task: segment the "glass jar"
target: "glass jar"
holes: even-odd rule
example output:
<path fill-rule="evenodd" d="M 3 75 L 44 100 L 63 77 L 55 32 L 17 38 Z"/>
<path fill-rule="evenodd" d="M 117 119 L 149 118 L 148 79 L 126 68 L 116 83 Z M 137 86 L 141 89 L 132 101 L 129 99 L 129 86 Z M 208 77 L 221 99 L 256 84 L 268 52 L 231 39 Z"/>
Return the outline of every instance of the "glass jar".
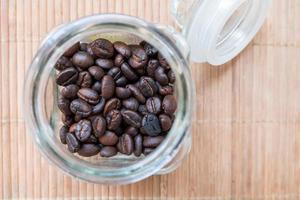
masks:
<path fill-rule="evenodd" d="M 191 78 L 189 66 L 189 61 L 206 62 L 213 64 L 221 64 L 229 60 L 245 47 L 260 27 L 264 18 L 269 1 L 253 0 L 202 0 L 198 1 L 174 0 L 172 10 L 178 23 L 182 26 L 182 33 L 178 33 L 170 28 L 149 23 L 137 18 L 124 15 L 110 14 L 96 15 L 83 18 L 70 23 L 61 25 L 51 32 L 44 40 L 34 58 L 27 75 L 24 91 L 24 113 L 27 127 L 32 134 L 41 151 L 45 157 L 65 172 L 81 179 L 102 184 L 123 184 L 135 182 L 155 174 L 163 174 L 173 171 L 187 155 L 191 147 L 191 136 L 190 127 L 192 119 L 192 112 L 195 108 L 194 99 L 195 95 L 194 84 Z M 111 158 L 102 158 L 95 156 L 91 158 L 83 158 L 68 152 L 65 146 L 60 143 L 58 136 L 58 130 L 61 125 L 58 109 L 56 105 L 58 89 L 55 83 L 55 71 L 53 67 L 60 56 L 77 41 L 91 41 L 102 36 L 112 41 L 120 40 L 129 43 L 134 43 L 145 40 L 158 49 L 168 61 L 176 76 L 175 95 L 177 96 L 178 106 L 174 123 L 165 140 L 154 152 L 145 157 L 139 157 L 118 155 Z M 257 10 L 260 6 L 262 10 Z"/>

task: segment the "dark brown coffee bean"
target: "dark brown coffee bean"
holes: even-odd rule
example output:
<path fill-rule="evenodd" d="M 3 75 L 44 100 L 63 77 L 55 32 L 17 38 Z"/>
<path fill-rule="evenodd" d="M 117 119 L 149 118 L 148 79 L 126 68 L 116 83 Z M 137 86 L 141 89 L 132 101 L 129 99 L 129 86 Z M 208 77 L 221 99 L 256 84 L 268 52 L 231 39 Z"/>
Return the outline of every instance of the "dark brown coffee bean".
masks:
<path fill-rule="evenodd" d="M 124 107 L 129 110 L 136 111 L 137 111 L 139 104 L 139 103 L 135 98 L 131 97 L 131 98 L 126 99 L 122 101 L 122 103 L 123 107 Z"/>
<path fill-rule="evenodd" d="M 87 49 L 88 43 L 82 43 L 82 41 L 79 45 L 81 51 L 87 51 Z"/>
<path fill-rule="evenodd" d="M 156 82 L 157 80 L 159 83 L 160 84 L 163 86 L 168 84 L 169 81 L 167 75 L 165 73 L 163 68 L 162 67 L 158 67 L 156 70 L 154 75 L 155 75 Z"/>
<path fill-rule="evenodd" d="M 170 69 L 170 67 L 166 59 L 159 53 L 158 55 L 158 59 L 161 66 L 165 69 Z"/>
<path fill-rule="evenodd" d="M 73 65 L 71 61 L 66 57 L 65 56 L 61 56 L 56 63 L 54 67 L 58 70 L 61 71 L 70 67 L 73 67 Z"/>
<path fill-rule="evenodd" d="M 118 137 L 114 132 L 110 131 L 105 131 L 105 134 L 99 137 L 99 142 L 104 145 L 107 146 L 112 146 L 118 143 Z"/>
<path fill-rule="evenodd" d="M 102 89 L 101 87 L 102 94 L 101 94 L 103 98 L 108 99 L 112 97 L 114 93 L 115 89 L 115 83 L 113 79 L 110 75 L 105 75 L 102 79 Z"/>
<path fill-rule="evenodd" d="M 142 45 L 146 53 L 149 57 L 153 57 L 157 55 L 158 51 L 157 49 L 145 41 L 143 41 L 140 43 L 141 47 Z"/>
<path fill-rule="evenodd" d="M 104 134 L 104 133 L 106 129 L 106 120 L 101 116 L 96 116 L 92 121 L 92 126 L 94 133 L 95 136 L 98 137 L 99 137 Z"/>
<path fill-rule="evenodd" d="M 170 115 L 174 114 L 177 108 L 177 103 L 176 98 L 172 95 L 168 95 L 164 97 L 162 104 L 162 108 L 166 114 Z"/>
<path fill-rule="evenodd" d="M 115 67 L 114 67 L 110 69 L 107 74 L 113 77 L 114 80 L 116 81 L 120 78 L 122 77 L 122 73 L 120 69 L 121 68 Z"/>
<path fill-rule="evenodd" d="M 146 101 L 145 97 L 143 95 L 139 89 L 137 89 L 139 88 L 133 85 L 127 85 L 126 87 L 131 91 L 133 95 L 140 103 L 144 104 Z"/>
<path fill-rule="evenodd" d="M 146 71 L 148 75 L 149 76 L 153 78 L 154 78 L 156 69 L 158 68 L 159 64 L 158 60 L 154 59 L 150 59 L 146 68 Z"/>
<path fill-rule="evenodd" d="M 140 115 L 136 112 L 129 110 L 125 110 L 125 111 L 121 113 L 123 117 L 123 119 L 127 124 L 136 128 L 140 128 L 141 127 L 141 123 L 142 119 Z"/>
<path fill-rule="evenodd" d="M 62 121 L 64 125 L 71 126 L 74 122 L 74 118 L 73 117 L 75 116 L 69 115 L 64 115 L 63 113 L 62 117 Z"/>
<path fill-rule="evenodd" d="M 78 140 L 82 142 L 86 141 L 90 136 L 92 131 L 91 122 L 88 120 L 84 120 L 86 119 L 79 121 L 76 126 L 75 130 L 75 134 Z"/>
<path fill-rule="evenodd" d="M 103 157 L 111 157 L 116 155 L 117 153 L 117 149 L 115 147 L 111 146 L 106 146 L 102 148 L 100 152 L 100 155 Z"/>
<path fill-rule="evenodd" d="M 124 133 L 129 135 L 133 137 L 137 135 L 138 133 L 138 132 L 137 128 L 130 126 L 126 128 L 124 132 Z"/>
<path fill-rule="evenodd" d="M 168 115 L 162 114 L 160 115 L 159 116 L 160 123 L 161 125 L 162 131 L 165 131 L 163 132 L 170 130 L 170 129 L 172 125 L 172 121 L 171 119 Z"/>
<path fill-rule="evenodd" d="M 123 76 L 121 77 L 117 80 L 115 81 L 116 85 L 116 86 L 121 87 L 122 87 L 126 86 L 127 82 L 128 82 L 126 78 Z"/>
<path fill-rule="evenodd" d="M 157 114 L 160 112 L 161 112 L 161 100 L 157 97 L 151 97 L 147 99 L 146 104 L 147 109 L 150 113 Z"/>
<path fill-rule="evenodd" d="M 121 65 L 121 70 L 124 76 L 130 81 L 134 81 L 138 80 L 138 77 L 134 70 L 125 62 Z"/>
<path fill-rule="evenodd" d="M 123 134 L 119 139 L 119 141 L 117 145 L 117 147 L 119 151 L 120 152 L 127 155 L 133 154 L 132 153 L 134 149 L 134 144 L 133 140 L 130 135 L 126 134 Z"/>
<path fill-rule="evenodd" d="M 83 71 L 79 73 L 78 79 L 76 83 L 79 86 L 84 88 L 88 88 L 91 87 L 92 83 L 92 78 L 90 74 L 88 73 L 90 72 L 85 71 Z"/>
<path fill-rule="evenodd" d="M 91 76 L 96 80 L 101 81 L 102 78 L 105 74 L 104 70 L 100 67 L 98 66 L 90 66 L 88 70 Z"/>
<path fill-rule="evenodd" d="M 70 105 L 70 110 L 76 115 L 80 116 L 84 118 L 84 117 L 88 117 L 91 113 L 92 111 L 92 107 L 86 102 L 80 99 L 76 99 L 72 101 Z"/>
<path fill-rule="evenodd" d="M 120 87 L 116 87 L 115 91 L 116 97 L 120 98 L 121 99 L 126 99 L 130 97 L 132 93 L 130 92 L 132 91 L 127 88 Z"/>
<path fill-rule="evenodd" d="M 139 88 L 142 94 L 146 97 L 150 97 L 154 96 L 157 92 L 157 88 L 158 89 L 155 82 L 152 78 L 148 77 L 141 77 L 140 81 L 139 82 Z"/>
<path fill-rule="evenodd" d="M 81 88 L 78 92 L 78 94 L 77 92 L 78 97 L 87 102 L 91 104 L 95 104 L 94 105 L 98 103 L 100 98 L 97 92 L 89 88 Z"/>
<path fill-rule="evenodd" d="M 130 57 L 132 53 L 130 48 L 123 42 L 118 41 L 113 44 L 113 45 L 116 51 L 123 56 L 127 58 L 129 58 Z"/>
<path fill-rule="evenodd" d="M 60 140 L 62 144 L 66 144 L 66 138 L 67 134 L 69 131 L 69 127 L 65 125 L 61 127 L 59 133 Z"/>
<path fill-rule="evenodd" d="M 134 138 L 134 155 L 138 157 L 142 154 L 143 148 L 143 139 L 141 135 L 139 134 L 140 135 L 136 135 Z"/>
<path fill-rule="evenodd" d="M 157 136 L 155 137 L 144 137 L 143 140 L 143 146 L 147 148 L 154 148 L 158 146 L 164 139 L 164 136 Z"/>
<path fill-rule="evenodd" d="M 75 123 L 71 125 L 68 132 L 73 133 L 75 133 L 76 128 L 77 124 L 78 123 Z"/>
<path fill-rule="evenodd" d="M 137 69 L 134 71 L 140 76 L 144 76 L 146 72 L 144 68 L 145 67 Z"/>
<path fill-rule="evenodd" d="M 73 134 L 69 133 L 68 133 L 66 137 L 67 147 L 68 145 L 68 150 L 72 153 L 74 153 L 78 151 L 80 147 L 80 143 L 79 142 Z"/>
<path fill-rule="evenodd" d="M 113 61 L 109 59 L 102 59 L 100 58 L 95 61 L 96 65 L 97 65 L 106 70 L 108 70 L 112 68 L 113 66 Z"/>
<path fill-rule="evenodd" d="M 159 88 L 159 94 L 164 95 L 162 96 L 170 95 L 174 93 L 173 87 L 169 85 L 164 86 L 160 86 L 160 84 L 158 88 Z"/>
<path fill-rule="evenodd" d="M 125 62 L 125 58 L 120 54 L 116 55 L 116 56 L 114 60 L 114 65 L 118 67 L 119 67 Z"/>
<path fill-rule="evenodd" d="M 155 150 L 152 148 L 144 148 L 143 153 L 145 156 L 146 156 L 153 152 Z"/>
<path fill-rule="evenodd" d="M 70 101 L 62 96 L 60 95 L 58 98 L 57 104 L 59 109 L 60 109 L 60 111 L 66 115 L 71 115 L 72 113 L 70 109 Z"/>
<path fill-rule="evenodd" d="M 98 145 L 94 144 L 83 144 L 78 151 L 78 154 L 81 156 L 86 157 L 90 157 L 96 155 L 100 152 L 100 147 Z"/>
<path fill-rule="evenodd" d="M 79 52 L 79 42 L 76 43 L 72 46 L 66 51 L 65 51 L 63 55 L 67 57 L 70 57 L 74 55 L 72 54 L 75 54 L 78 50 Z"/>
<path fill-rule="evenodd" d="M 76 85 L 74 84 L 70 84 L 72 85 L 69 85 L 65 87 L 62 88 L 61 93 L 62 96 L 69 99 L 75 99 L 77 97 L 77 93 L 79 89 L 80 88 Z"/>
<path fill-rule="evenodd" d="M 143 115 L 149 114 L 148 113 L 148 111 L 146 106 L 144 105 L 140 105 L 138 108 L 138 112 L 142 114 Z"/>
<path fill-rule="evenodd" d="M 144 49 L 139 45 L 132 45 L 131 48 L 132 52 L 132 56 L 130 57 L 128 63 L 129 61 L 130 66 L 136 69 L 139 68 L 140 68 L 146 65 L 148 60 L 148 57 Z"/>
<path fill-rule="evenodd" d="M 120 128 L 120 126 L 122 122 L 122 116 L 119 110 L 113 110 L 109 112 L 106 117 L 107 127 L 110 130 L 116 130 L 119 126 Z"/>
<path fill-rule="evenodd" d="M 143 132 L 144 133 L 150 136 L 155 136 L 159 135 L 162 131 L 161 129 L 159 120 L 156 115 L 152 114 L 148 114 L 144 116 L 142 120 L 142 128 L 141 128 Z"/>
<path fill-rule="evenodd" d="M 111 110 L 116 110 L 120 108 L 121 106 L 121 102 L 120 100 L 116 98 L 113 98 L 108 101 L 107 102 L 105 105 L 103 114 L 104 114 L 105 117 Z"/>
<path fill-rule="evenodd" d="M 99 114 L 103 111 L 105 104 L 105 99 L 102 97 L 100 97 L 100 99 L 98 103 L 98 104 L 95 105 L 92 109 L 92 114 L 94 115 Z"/>
<path fill-rule="evenodd" d="M 173 84 L 176 80 L 175 73 L 171 70 L 170 69 L 167 75 L 169 80 L 169 82 Z"/>
<path fill-rule="evenodd" d="M 95 90 L 98 94 L 101 94 L 101 91 L 102 83 L 98 81 L 94 82 L 94 83 L 91 88 L 91 89 Z"/>
<path fill-rule="evenodd" d="M 109 58 L 113 56 L 114 55 L 114 51 L 113 44 L 109 41 L 105 39 L 100 38 L 92 42 L 88 45 L 90 48 L 93 54 L 94 55 L 100 58 Z"/>
<path fill-rule="evenodd" d="M 98 143 L 98 139 L 93 135 L 89 135 L 91 136 L 83 143 L 88 144 L 97 144 Z"/>
<path fill-rule="evenodd" d="M 73 65 L 77 66 L 78 67 L 83 69 L 87 69 L 88 68 L 94 64 L 94 60 L 92 56 L 86 52 L 82 51 L 78 51 L 80 52 L 75 53 L 72 58 L 72 61 Z"/>
<path fill-rule="evenodd" d="M 78 72 L 75 68 L 71 67 L 69 68 L 67 68 L 63 70 L 58 74 L 56 78 L 56 82 L 57 84 L 62 86 L 66 86 L 70 84 L 76 83 L 76 82 L 78 78 Z"/>

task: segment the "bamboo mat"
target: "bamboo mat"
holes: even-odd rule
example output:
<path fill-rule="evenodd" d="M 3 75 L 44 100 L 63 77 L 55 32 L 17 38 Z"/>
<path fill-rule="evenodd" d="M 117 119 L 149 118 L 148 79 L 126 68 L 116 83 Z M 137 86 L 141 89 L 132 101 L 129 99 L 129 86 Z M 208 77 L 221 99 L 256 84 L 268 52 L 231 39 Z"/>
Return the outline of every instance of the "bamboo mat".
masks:
<path fill-rule="evenodd" d="M 264 27 L 242 54 L 228 64 L 218 68 L 200 64 L 191 66 L 193 77 L 196 84 L 197 96 L 196 119 L 192 122 L 193 144 L 191 154 L 179 169 L 168 175 L 151 177 L 138 183 L 124 186 L 104 186 L 82 182 L 64 175 L 42 158 L 30 135 L 25 131 L 24 120 L 21 114 L 22 104 L 21 98 L 24 76 L 31 60 L 42 38 L 55 26 L 90 14 L 110 12 L 123 13 L 143 18 L 147 20 L 169 25 L 174 25 L 168 10 L 170 0 L 22 0 L 0 0 L 0 34 L 1 38 L 0 55 L 0 111 L 1 115 L 0 136 L 0 199 L 20 198 L 37 199 L 43 198 L 119 199 L 268 199 L 300 199 L 300 38 L 300 0 L 274 0 L 272 8 Z"/>

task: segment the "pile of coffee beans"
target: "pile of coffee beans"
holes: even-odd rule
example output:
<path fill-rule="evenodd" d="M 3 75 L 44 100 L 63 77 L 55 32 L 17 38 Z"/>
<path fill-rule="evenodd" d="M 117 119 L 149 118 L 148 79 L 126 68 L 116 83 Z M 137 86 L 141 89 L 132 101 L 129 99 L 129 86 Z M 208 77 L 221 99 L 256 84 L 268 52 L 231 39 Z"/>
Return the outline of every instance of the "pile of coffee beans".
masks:
<path fill-rule="evenodd" d="M 61 87 L 58 99 L 58 107 L 62 113 L 62 119 L 63 125 L 59 132 L 61 142 L 67 145 L 68 150 L 73 153 L 77 153 L 81 156 L 87 157 L 99 154 L 103 157 L 112 157 L 119 152 L 126 155 L 134 154 L 135 156 L 146 155 L 150 153 L 161 143 L 172 126 L 177 105 L 174 90 L 175 76 L 165 58 L 152 46 L 143 40 L 140 44 L 126 44 L 120 41 L 114 42 L 101 38 L 89 43 L 76 43 L 60 57 L 55 66 L 57 71 L 56 82 Z"/>

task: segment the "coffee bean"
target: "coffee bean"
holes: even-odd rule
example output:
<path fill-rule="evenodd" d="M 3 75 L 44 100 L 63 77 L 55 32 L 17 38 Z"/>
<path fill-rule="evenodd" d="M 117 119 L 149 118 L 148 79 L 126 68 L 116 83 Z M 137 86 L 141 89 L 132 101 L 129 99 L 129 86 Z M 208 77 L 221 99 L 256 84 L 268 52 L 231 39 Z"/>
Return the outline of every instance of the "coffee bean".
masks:
<path fill-rule="evenodd" d="M 147 75 L 153 78 L 155 77 L 155 72 L 159 65 L 159 64 L 158 60 L 154 59 L 150 59 L 146 68 Z"/>
<path fill-rule="evenodd" d="M 141 77 L 140 81 L 139 82 L 139 88 L 142 94 L 146 97 L 150 97 L 155 95 L 157 91 L 157 87 L 154 80 L 152 78 L 148 77 Z"/>
<path fill-rule="evenodd" d="M 162 114 L 160 115 L 159 116 L 160 123 L 161 125 L 162 131 L 164 131 L 164 132 L 169 130 L 170 129 L 172 125 L 172 121 L 170 117 L 168 115 Z"/>
<path fill-rule="evenodd" d="M 96 155 L 100 152 L 100 147 L 98 145 L 94 144 L 83 144 L 78 151 L 78 154 L 81 156 L 86 157 L 90 157 Z"/>
<path fill-rule="evenodd" d="M 63 113 L 62 118 L 62 120 L 63 124 L 67 126 L 71 126 L 74 122 L 73 116 L 71 115 L 64 115 Z"/>
<path fill-rule="evenodd" d="M 117 149 L 115 147 L 111 146 L 106 146 L 102 148 L 100 152 L 100 155 L 103 157 L 111 157 L 116 155 L 117 153 Z"/>
<path fill-rule="evenodd" d="M 122 101 L 122 103 L 123 107 L 124 107 L 129 110 L 137 111 L 139 104 L 139 103 L 135 98 L 131 97 L 131 98 L 126 99 Z"/>
<path fill-rule="evenodd" d="M 121 68 L 115 67 L 114 67 L 110 69 L 107 74 L 113 77 L 114 80 L 116 81 L 120 78 L 122 77 L 122 73 L 120 69 Z"/>
<path fill-rule="evenodd" d="M 130 92 L 132 91 L 127 88 L 120 87 L 116 87 L 115 91 L 116 97 L 121 99 L 125 99 L 130 97 L 132 93 Z"/>
<path fill-rule="evenodd" d="M 164 97 L 162 104 L 162 108 L 166 114 L 171 115 L 174 113 L 175 113 L 175 112 L 177 108 L 177 103 L 176 98 L 172 95 L 168 95 Z"/>
<path fill-rule="evenodd" d="M 87 51 L 87 49 L 88 43 L 82 43 L 82 41 L 79 45 L 81 51 Z"/>
<path fill-rule="evenodd" d="M 102 87 L 101 89 L 102 93 L 102 97 L 106 99 L 108 99 L 112 97 L 114 93 L 115 89 L 115 83 L 113 79 L 110 75 L 105 75 L 102 80 Z"/>
<path fill-rule="evenodd" d="M 91 76 L 96 80 L 101 81 L 102 78 L 105 74 L 104 70 L 100 67 L 98 66 L 90 66 L 88 70 Z"/>
<path fill-rule="evenodd" d="M 121 106 L 121 102 L 120 100 L 116 98 L 113 98 L 108 101 L 107 102 L 105 105 L 103 113 L 105 116 L 112 110 L 119 109 Z"/>
<path fill-rule="evenodd" d="M 67 147 L 68 145 L 68 150 L 72 153 L 74 153 L 78 151 L 80 147 L 80 143 L 79 142 L 73 134 L 69 133 L 68 133 L 66 137 Z"/>
<path fill-rule="evenodd" d="M 91 89 L 95 90 L 98 94 L 101 94 L 101 89 L 102 85 L 101 82 L 98 81 L 94 82 L 94 83 L 91 88 Z"/>
<path fill-rule="evenodd" d="M 77 122 L 78 122 L 83 119 L 82 115 L 76 114 L 74 117 L 74 121 Z"/>
<path fill-rule="evenodd" d="M 92 126 L 94 133 L 96 137 L 99 137 L 104 134 L 104 133 L 106 129 L 106 120 L 101 116 L 97 116 L 93 119 L 92 124 Z"/>
<path fill-rule="evenodd" d="M 115 110 L 113 110 L 109 112 L 106 117 L 107 127 L 110 130 L 115 130 L 121 125 L 122 121 L 122 116 L 120 112 L 121 111 Z"/>
<path fill-rule="evenodd" d="M 97 92 L 89 88 L 81 88 L 78 92 L 78 94 L 77 92 L 78 97 L 87 102 L 91 104 L 95 104 L 94 105 L 98 103 L 99 102 L 99 98 L 100 98 Z"/>
<path fill-rule="evenodd" d="M 132 53 L 130 48 L 123 42 L 118 41 L 113 44 L 113 45 L 116 51 L 123 56 L 127 58 L 129 58 L 130 57 Z"/>
<path fill-rule="evenodd" d="M 62 88 L 61 93 L 62 96 L 68 99 L 75 99 L 77 97 L 77 93 L 79 89 L 80 88 L 76 85 L 74 84 L 70 84 L 72 85 L 69 85 L 65 87 Z"/>
<path fill-rule="evenodd" d="M 158 146 L 164 139 L 164 136 L 149 137 L 148 135 L 148 137 L 144 137 L 143 140 L 143 146 L 147 148 L 154 148 Z"/>
<path fill-rule="evenodd" d="M 69 127 L 65 125 L 61 127 L 59 133 L 60 140 L 62 144 L 66 144 L 66 137 L 69 130 Z"/>
<path fill-rule="evenodd" d="M 143 115 L 149 114 L 148 113 L 148 111 L 146 106 L 144 105 L 140 105 L 138 108 L 138 112 L 142 114 Z"/>
<path fill-rule="evenodd" d="M 119 67 L 125 62 L 125 58 L 120 54 L 117 54 L 114 60 L 114 65 L 118 67 Z"/>
<path fill-rule="evenodd" d="M 112 68 L 113 66 L 113 61 L 109 59 L 99 59 L 101 58 L 98 59 L 95 61 L 96 65 L 97 65 L 103 69 L 108 70 Z"/>
<path fill-rule="evenodd" d="M 152 114 L 148 114 L 144 116 L 142 120 L 142 128 L 141 128 L 144 133 L 150 136 L 156 136 L 160 134 L 162 130 L 161 129 L 160 125 L 159 120 L 156 115 Z"/>
<path fill-rule="evenodd" d="M 88 144 L 97 144 L 98 143 L 98 139 L 93 135 L 89 135 L 91 136 L 83 143 Z"/>
<path fill-rule="evenodd" d="M 103 111 L 105 104 L 105 99 L 102 97 L 100 97 L 100 99 L 98 103 L 92 108 L 92 114 L 94 115 L 99 114 Z"/>
<path fill-rule="evenodd" d="M 151 97 L 147 99 L 146 104 L 147 109 L 150 113 L 157 114 L 160 112 L 161 112 L 161 100 L 157 97 Z"/>
<path fill-rule="evenodd" d="M 67 57 L 70 57 L 74 55 L 79 49 L 79 42 L 76 43 L 72 46 L 66 51 L 65 51 L 63 55 Z"/>
<path fill-rule="evenodd" d="M 114 132 L 110 131 L 106 131 L 105 134 L 100 137 L 99 138 L 99 142 L 104 145 L 107 146 L 112 146 L 118 143 L 118 137 Z"/>
<path fill-rule="evenodd" d="M 56 79 L 56 83 L 61 86 L 66 86 L 70 84 L 72 84 L 76 82 L 78 78 L 78 72 L 75 68 L 71 67 L 69 68 L 67 68 L 63 70 L 57 75 Z"/>
<path fill-rule="evenodd" d="M 176 78 L 174 72 L 171 70 L 170 70 L 167 75 L 168 76 L 169 82 L 173 84 L 176 80 Z"/>
<path fill-rule="evenodd" d="M 143 41 L 140 43 L 141 47 L 142 45 L 146 53 L 149 57 L 153 57 L 157 55 L 158 51 L 157 49 L 145 41 Z"/>
<path fill-rule="evenodd" d="M 138 157 L 139 156 L 142 154 L 143 146 L 143 140 L 141 135 L 139 134 L 140 135 L 136 135 L 134 138 L 134 155 Z"/>
<path fill-rule="evenodd" d="M 137 69 L 134 71 L 140 76 L 144 76 L 146 72 L 144 68 L 145 67 Z"/>
<path fill-rule="evenodd" d="M 117 87 L 124 87 L 127 83 L 128 82 L 126 78 L 123 76 L 121 77 L 117 80 L 115 82 Z"/>
<path fill-rule="evenodd" d="M 159 94 L 164 95 L 162 96 L 170 95 L 174 93 L 173 87 L 169 85 L 165 85 L 167 86 L 161 86 L 157 87 L 159 88 Z"/>
<path fill-rule="evenodd" d="M 80 116 L 84 118 L 84 117 L 88 117 L 91 113 L 92 111 L 92 107 L 86 102 L 80 99 L 76 99 L 72 101 L 70 105 L 70 110 L 76 115 Z"/>
<path fill-rule="evenodd" d="M 134 144 L 133 140 L 130 135 L 126 134 L 123 134 L 119 139 L 119 141 L 117 145 L 118 150 L 122 153 L 128 155 L 132 154 L 132 153 L 134 149 Z"/>
<path fill-rule="evenodd" d="M 153 152 L 155 150 L 152 148 L 144 148 L 143 153 L 145 156 L 146 156 Z"/>
<path fill-rule="evenodd" d="M 132 45 L 131 48 L 132 52 L 132 56 L 130 57 L 128 63 L 129 61 L 130 66 L 137 69 L 138 68 L 140 68 L 146 65 L 148 60 L 148 57 L 144 49 L 139 45 Z"/>
<path fill-rule="evenodd" d="M 71 61 L 66 57 L 65 56 L 61 56 L 56 63 L 54 67 L 58 70 L 61 71 L 70 67 L 73 67 L 73 65 Z"/>
<path fill-rule="evenodd" d="M 158 55 L 158 59 L 161 66 L 165 69 L 170 69 L 170 67 L 166 59 L 159 53 Z"/>
<path fill-rule="evenodd" d="M 130 81 L 134 81 L 138 80 L 138 77 L 134 70 L 125 62 L 121 65 L 121 70 L 124 76 Z"/>
<path fill-rule="evenodd" d="M 167 75 L 165 73 L 163 68 L 162 67 L 158 67 L 156 70 L 154 75 L 155 75 L 156 82 L 157 80 L 159 83 L 160 84 L 163 86 L 168 84 L 169 81 Z"/>
<path fill-rule="evenodd" d="M 90 72 L 85 71 L 83 71 L 79 73 L 78 79 L 76 83 L 79 86 L 84 88 L 88 88 L 91 87 L 92 83 L 92 78 L 90 74 L 88 73 Z"/>
<path fill-rule="evenodd" d="M 141 123 L 142 119 L 140 115 L 136 112 L 129 110 L 125 110 L 125 111 L 121 113 L 123 117 L 123 119 L 127 124 L 136 128 L 140 128 L 141 127 Z"/>
<path fill-rule="evenodd" d="M 86 119 L 79 121 L 76 126 L 75 130 L 75 134 L 78 140 L 82 142 L 86 141 L 90 136 L 92 131 L 91 122 L 88 120 L 84 120 Z"/>
<path fill-rule="evenodd" d="M 76 129 L 77 123 L 75 123 L 71 125 L 68 132 L 73 133 L 75 133 Z"/>
<path fill-rule="evenodd" d="M 66 115 L 71 115 L 72 113 L 70 109 L 70 101 L 62 96 L 60 95 L 58 98 L 57 104 L 59 109 L 60 109 L 60 111 Z"/>
<path fill-rule="evenodd" d="M 114 52 L 113 44 L 109 41 L 105 39 L 98 39 L 96 40 L 95 40 L 88 45 L 90 48 L 93 54 L 94 55 L 100 58 L 109 58 L 113 56 Z"/>
<path fill-rule="evenodd" d="M 94 64 L 94 60 L 93 57 L 86 52 L 82 51 L 78 51 L 80 52 L 75 53 L 72 58 L 72 63 L 76 66 L 83 69 L 87 69 L 88 68 Z"/>
<path fill-rule="evenodd" d="M 124 133 L 129 135 L 133 137 L 138 134 L 138 132 L 137 128 L 130 126 L 125 129 Z"/>
<path fill-rule="evenodd" d="M 146 101 L 146 100 L 142 93 L 141 92 L 136 86 L 132 85 L 127 85 L 126 87 L 131 91 L 133 95 L 140 103 L 144 104 Z"/>

